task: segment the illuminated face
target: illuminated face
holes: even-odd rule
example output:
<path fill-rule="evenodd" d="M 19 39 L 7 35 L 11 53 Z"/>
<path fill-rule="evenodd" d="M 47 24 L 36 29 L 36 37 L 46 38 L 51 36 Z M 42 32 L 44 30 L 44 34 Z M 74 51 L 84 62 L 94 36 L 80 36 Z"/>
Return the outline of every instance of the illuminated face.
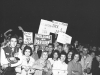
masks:
<path fill-rule="evenodd" d="M 46 60 L 48 57 L 48 53 L 47 52 L 43 52 L 42 55 L 42 59 Z"/>
<path fill-rule="evenodd" d="M 62 62 L 65 62 L 66 56 L 65 55 L 61 55 L 61 57 L 60 57 Z"/>
<path fill-rule="evenodd" d="M 53 56 L 56 60 L 58 57 L 58 53 L 56 51 Z"/>
<path fill-rule="evenodd" d="M 49 45 L 48 47 L 49 51 L 52 51 L 53 49 L 52 45 Z"/>
<path fill-rule="evenodd" d="M 100 55 L 99 55 L 97 56 L 96 57 L 97 61 L 100 62 Z"/>
<path fill-rule="evenodd" d="M 76 62 L 79 60 L 79 55 L 77 54 L 75 54 L 74 59 Z"/>
<path fill-rule="evenodd" d="M 20 43 L 24 42 L 23 41 L 22 37 L 19 37 L 19 41 L 18 39 L 19 43 Z"/>
<path fill-rule="evenodd" d="M 17 44 L 17 39 L 15 38 L 11 38 L 10 43 L 10 47 L 14 48 Z"/>
<path fill-rule="evenodd" d="M 83 48 L 83 53 L 85 56 L 88 52 L 88 49 L 87 48 Z"/>
<path fill-rule="evenodd" d="M 25 52 L 25 56 L 28 56 L 26 57 L 30 56 L 31 53 L 29 49 L 26 49 Z"/>
<path fill-rule="evenodd" d="M 72 54 L 72 52 L 69 52 L 68 54 L 68 58 L 71 58 Z"/>
<path fill-rule="evenodd" d="M 59 45 L 58 48 L 58 49 L 61 53 L 62 49 L 62 46 Z"/>

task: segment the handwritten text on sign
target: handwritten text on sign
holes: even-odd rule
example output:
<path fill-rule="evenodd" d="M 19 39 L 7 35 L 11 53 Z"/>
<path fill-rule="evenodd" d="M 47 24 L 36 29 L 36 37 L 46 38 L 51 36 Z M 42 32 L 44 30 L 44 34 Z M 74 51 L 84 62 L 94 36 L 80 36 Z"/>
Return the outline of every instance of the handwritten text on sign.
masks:
<path fill-rule="evenodd" d="M 52 36 L 51 35 L 47 35 L 35 34 L 34 44 L 37 45 L 49 45 L 47 44 L 52 43 Z"/>
<path fill-rule="evenodd" d="M 67 27 L 68 27 L 68 23 L 61 22 L 53 20 L 53 28 L 52 26 L 53 30 L 50 32 L 58 34 L 60 32 L 66 33 Z"/>
<path fill-rule="evenodd" d="M 24 44 L 28 44 L 33 43 L 33 33 L 31 32 L 24 32 Z"/>
<path fill-rule="evenodd" d="M 57 42 L 64 44 L 71 44 L 72 37 L 67 34 L 59 32 L 57 39 Z"/>

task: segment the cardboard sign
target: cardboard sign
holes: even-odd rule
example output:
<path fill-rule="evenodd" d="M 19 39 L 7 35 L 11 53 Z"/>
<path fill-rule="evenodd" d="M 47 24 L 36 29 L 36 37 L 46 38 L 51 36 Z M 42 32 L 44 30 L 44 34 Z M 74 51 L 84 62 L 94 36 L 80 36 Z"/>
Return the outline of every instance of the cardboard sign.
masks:
<path fill-rule="evenodd" d="M 71 44 L 72 37 L 64 33 L 59 32 L 57 39 L 57 42 L 64 44 Z"/>
<path fill-rule="evenodd" d="M 38 34 L 47 35 L 49 35 L 51 30 L 51 28 L 53 25 L 54 24 L 50 21 L 41 19 L 40 26 L 39 27 Z"/>
<path fill-rule="evenodd" d="M 67 27 L 68 27 L 68 23 L 61 22 L 53 20 L 53 22 L 52 20 L 53 24 L 52 31 L 50 32 L 58 34 L 60 32 L 66 33 Z"/>
<path fill-rule="evenodd" d="M 33 43 L 33 33 L 31 32 L 24 32 L 24 44 L 28 44 Z"/>
<path fill-rule="evenodd" d="M 49 45 L 47 44 L 52 43 L 52 36 L 51 35 L 47 35 L 35 34 L 34 45 Z"/>

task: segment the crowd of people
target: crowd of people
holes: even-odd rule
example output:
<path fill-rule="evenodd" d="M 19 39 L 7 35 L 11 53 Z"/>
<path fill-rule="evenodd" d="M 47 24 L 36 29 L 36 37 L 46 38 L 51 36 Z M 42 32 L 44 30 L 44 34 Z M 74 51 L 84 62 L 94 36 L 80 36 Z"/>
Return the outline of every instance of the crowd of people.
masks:
<path fill-rule="evenodd" d="M 99 75 L 100 73 L 100 47 L 85 45 L 79 44 L 78 40 L 77 42 L 76 40 L 74 44 L 63 44 L 59 43 L 56 41 L 45 46 L 40 45 L 28 44 L 27 45 L 23 43 L 23 37 L 21 37 L 17 35 L 11 36 L 13 35 L 8 35 L 10 36 L 5 36 L 4 40 L 5 41 L 1 43 L 1 48 L 0 46 L 1 53 L 0 70 L 1 75 Z M 29 45 L 33 45 L 32 47 Z M 21 27 L 20 29 L 22 30 Z"/>

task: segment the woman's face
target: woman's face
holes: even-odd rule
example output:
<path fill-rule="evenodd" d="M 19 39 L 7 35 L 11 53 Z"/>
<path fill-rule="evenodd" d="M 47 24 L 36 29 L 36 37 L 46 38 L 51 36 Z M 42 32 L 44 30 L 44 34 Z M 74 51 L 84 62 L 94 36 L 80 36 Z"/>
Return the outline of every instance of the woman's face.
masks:
<path fill-rule="evenodd" d="M 77 62 L 79 59 L 79 54 L 75 54 L 74 56 L 74 60 Z"/>
<path fill-rule="evenodd" d="M 68 58 L 71 58 L 72 54 L 72 52 L 69 52 L 68 54 Z"/>
<path fill-rule="evenodd" d="M 30 56 L 31 53 L 29 49 L 26 49 L 25 52 L 25 56 L 28 56 L 26 57 Z"/>
<path fill-rule="evenodd" d="M 53 55 L 53 58 L 57 59 L 58 57 L 58 53 L 56 51 Z"/>
<path fill-rule="evenodd" d="M 42 53 L 42 57 L 45 61 L 48 57 L 48 53 L 47 52 L 44 52 Z"/>

